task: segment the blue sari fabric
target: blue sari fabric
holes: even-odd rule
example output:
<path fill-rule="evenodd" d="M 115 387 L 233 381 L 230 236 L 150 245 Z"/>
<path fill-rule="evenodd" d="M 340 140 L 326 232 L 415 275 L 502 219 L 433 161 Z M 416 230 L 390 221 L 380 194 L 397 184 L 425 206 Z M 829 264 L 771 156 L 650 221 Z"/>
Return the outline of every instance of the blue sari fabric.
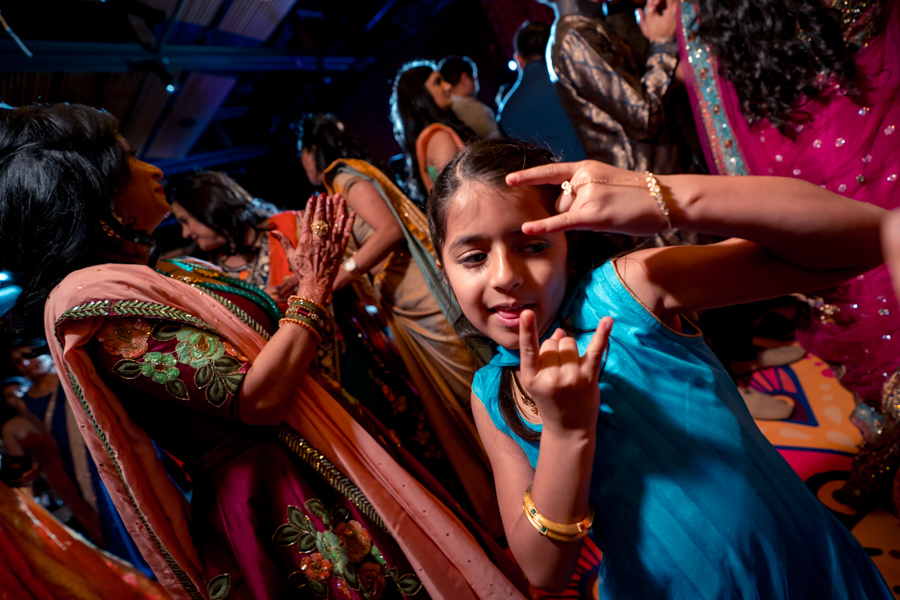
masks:
<path fill-rule="evenodd" d="M 611 261 L 587 276 L 564 306 L 560 316 L 574 332 L 583 353 L 603 315 L 614 317 L 609 353 L 600 383 L 601 403 L 590 499 L 597 515 L 591 537 L 604 554 L 599 570 L 601 599 L 705 600 L 722 599 L 849 599 L 870 600 L 894 598 L 875 566 L 851 533 L 816 499 L 755 425 L 730 377 L 698 333 L 684 334 L 669 329 L 641 304 L 621 282 Z M 526 442 L 512 432 L 499 413 L 497 395 L 502 367 L 518 365 L 518 354 L 501 348 L 490 364 L 477 372 L 472 390 L 484 404 L 495 426 L 513 439 L 536 467 L 540 449 L 540 442 Z"/>

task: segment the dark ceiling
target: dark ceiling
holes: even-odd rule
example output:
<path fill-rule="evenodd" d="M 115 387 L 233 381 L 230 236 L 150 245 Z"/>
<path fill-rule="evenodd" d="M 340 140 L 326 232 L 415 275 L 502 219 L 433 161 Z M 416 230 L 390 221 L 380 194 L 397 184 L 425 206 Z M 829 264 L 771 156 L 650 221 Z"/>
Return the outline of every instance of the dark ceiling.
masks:
<path fill-rule="evenodd" d="M 439 59 L 449 54 L 468 54 L 480 66 L 481 99 L 491 104 L 497 89 L 515 78 L 506 66 L 512 54 L 511 33 L 525 19 L 550 21 L 550 11 L 530 0 L 18 0 L 0 3 L 0 14 L 13 32 L 0 33 L 0 100 L 9 104 L 75 102 L 104 108 L 119 118 L 124 135 L 143 158 L 159 165 L 170 175 L 207 167 L 228 171 L 256 195 L 285 207 L 298 207 L 311 189 L 296 159 L 294 124 L 308 112 L 332 111 L 384 161 L 398 151 L 388 119 L 390 83 L 400 64 L 414 58 Z M 17 35 L 31 56 L 14 40 Z"/>

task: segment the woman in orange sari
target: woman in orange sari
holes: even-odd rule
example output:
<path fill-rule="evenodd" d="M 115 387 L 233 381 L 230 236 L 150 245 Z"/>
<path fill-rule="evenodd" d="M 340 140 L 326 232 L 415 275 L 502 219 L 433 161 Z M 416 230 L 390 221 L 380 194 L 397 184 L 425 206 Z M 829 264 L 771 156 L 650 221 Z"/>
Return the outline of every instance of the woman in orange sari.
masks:
<path fill-rule="evenodd" d="M 296 588 L 318 596 L 369 598 L 417 596 L 468 598 L 519 594 L 451 513 L 396 463 L 385 447 L 349 414 L 307 369 L 321 335 L 321 303 L 327 295 L 352 222 L 341 200 L 312 201 L 299 220 L 299 246 L 278 238 L 300 283 L 287 318 L 272 313 L 262 291 L 197 262 L 164 262 L 154 271 L 152 231 L 168 211 L 158 169 L 133 157 L 109 115 L 79 105 L 29 106 L 0 112 L 0 266 L 29 275 L 11 322 L 19 332 L 33 332 L 41 321 L 85 441 L 133 538 L 166 591 L 174 598 L 278 598 Z M 171 481 L 150 442 L 151 438 L 186 465 L 195 486 L 190 507 Z"/>

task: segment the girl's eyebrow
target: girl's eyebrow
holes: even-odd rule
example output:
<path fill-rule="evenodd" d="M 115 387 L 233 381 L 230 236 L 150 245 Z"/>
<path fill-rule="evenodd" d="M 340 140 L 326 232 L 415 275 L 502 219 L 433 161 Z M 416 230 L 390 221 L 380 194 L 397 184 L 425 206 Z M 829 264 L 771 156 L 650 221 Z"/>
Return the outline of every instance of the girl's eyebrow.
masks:
<path fill-rule="evenodd" d="M 472 234 L 472 235 L 460 237 L 451 244 L 450 244 L 449 249 L 454 249 L 460 246 L 464 246 L 480 242 L 485 240 L 489 237 L 482 234 Z M 527 235 L 522 232 L 521 227 L 508 231 L 502 236 L 506 238 Z"/>

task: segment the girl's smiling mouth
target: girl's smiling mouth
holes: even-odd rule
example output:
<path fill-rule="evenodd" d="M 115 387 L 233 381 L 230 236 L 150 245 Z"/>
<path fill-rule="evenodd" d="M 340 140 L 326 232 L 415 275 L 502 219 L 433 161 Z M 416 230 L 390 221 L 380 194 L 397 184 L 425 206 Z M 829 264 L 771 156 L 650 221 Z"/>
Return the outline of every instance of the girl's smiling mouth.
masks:
<path fill-rule="evenodd" d="M 518 326 L 520 316 L 522 311 L 527 309 L 531 309 L 535 304 L 509 304 L 497 305 L 487 310 L 502 323 L 507 326 Z"/>

